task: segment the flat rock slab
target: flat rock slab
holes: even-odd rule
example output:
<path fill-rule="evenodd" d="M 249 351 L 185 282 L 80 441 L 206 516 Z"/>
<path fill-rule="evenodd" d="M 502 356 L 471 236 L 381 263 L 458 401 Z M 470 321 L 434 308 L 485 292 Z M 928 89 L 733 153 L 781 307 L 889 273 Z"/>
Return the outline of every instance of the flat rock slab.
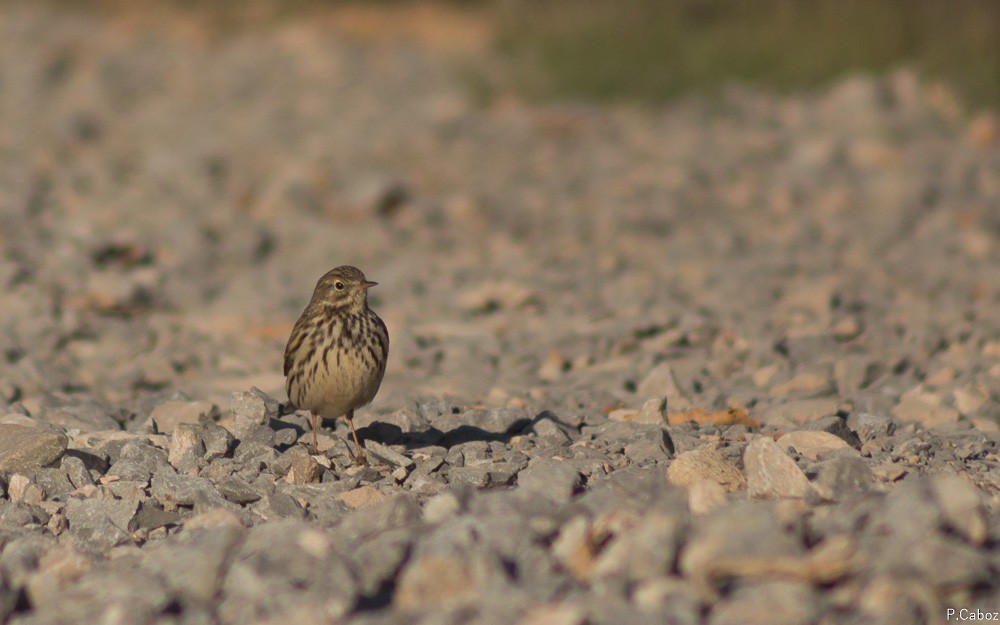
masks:
<path fill-rule="evenodd" d="M 45 466 L 60 458 L 67 448 L 68 440 L 66 436 L 53 430 L 8 424 L 0 424 L 0 473 L 7 474 L 22 472 Z"/>

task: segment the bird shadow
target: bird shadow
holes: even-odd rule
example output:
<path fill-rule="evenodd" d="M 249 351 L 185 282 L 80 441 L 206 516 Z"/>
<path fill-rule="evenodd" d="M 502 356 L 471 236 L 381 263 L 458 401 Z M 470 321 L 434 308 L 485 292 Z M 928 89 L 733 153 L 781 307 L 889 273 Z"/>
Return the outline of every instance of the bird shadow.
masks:
<path fill-rule="evenodd" d="M 565 430 L 576 431 L 576 426 L 562 421 L 552 411 L 544 410 L 533 418 L 525 417 L 514 422 L 503 432 L 495 432 L 470 424 L 463 424 L 448 430 L 442 430 L 432 425 L 423 431 L 405 432 L 398 425 L 376 421 L 358 429 L 359 436 L 366 440 L 370 439 L 388 445 L 403 445 L 409 450 L 433 445 L 446 448 L 477 441 L 509 443 L 513 437 L 531 433 L 538 423 L 547 419 Z"/>

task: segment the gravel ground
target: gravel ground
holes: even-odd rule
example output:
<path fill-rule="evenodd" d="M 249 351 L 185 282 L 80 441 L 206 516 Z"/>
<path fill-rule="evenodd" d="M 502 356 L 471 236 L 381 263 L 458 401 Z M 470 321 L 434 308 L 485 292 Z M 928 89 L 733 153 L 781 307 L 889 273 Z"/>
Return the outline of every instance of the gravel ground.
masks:
<path fill-rule="evenodd" d="M 1000 157 L 998 116 L 963 117 L 950 93 L 903 71 L 879 78 L 851 77 L 822 91 L 783 97 L 733 88 L 717 101 L 687 100 L 665 107 L 528 105 L 508 96 L 482 107 L 445 56 L 409 42 L 344 36 L 322 24 L 292 20 L 251 31 L 207 33 L 180 20 L 156 32 L 121 17 L 48 10 L 41 3 L 0 4 L 0 475 L 0 616 L 8 623 L 489 623 L 550 624 L 929 623 L 1000 610 Z M 371 466 L 354 467 L 345 445 L 346 423 L 328 421 L 317 456 L 306 452 L 306 416 L 285 411 L 280 352 L 319 275 L 338 264 L 355 264 L 380 284 L 371 295 L 393 338 L 388 371 L 378 398 L 357 417 Z"/>

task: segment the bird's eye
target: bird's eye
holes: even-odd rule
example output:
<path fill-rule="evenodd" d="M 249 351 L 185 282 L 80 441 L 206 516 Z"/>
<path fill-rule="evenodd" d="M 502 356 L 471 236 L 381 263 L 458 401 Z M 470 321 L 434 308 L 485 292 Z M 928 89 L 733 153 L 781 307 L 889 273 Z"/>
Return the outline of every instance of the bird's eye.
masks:
<path fill-rule="evenodd" d="M 344 289 L 344 285 L 342 282 L 338 281 L 334 283 L 334 285 L 337 290 L 342 290 Z"/>

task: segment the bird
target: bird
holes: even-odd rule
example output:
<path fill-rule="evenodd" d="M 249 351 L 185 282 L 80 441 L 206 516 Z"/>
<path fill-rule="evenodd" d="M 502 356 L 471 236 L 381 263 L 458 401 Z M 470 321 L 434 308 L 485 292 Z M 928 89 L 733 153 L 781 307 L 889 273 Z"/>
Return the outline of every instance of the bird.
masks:
<path fill-rule="evenodd" d="M 317 431 L 321 417 L 345 418 L 350 426 L 356 450 L 354 459 L 360 466 L 365 464 L 361 443 L 353 422 L 354 411 L 372 401 L 379 390 L 385 372 L 389 350 L 389 337 L 386 325 L 368 305 L 367 291 L 378 283 L 366 279 L 365 275 L 356 267 L 344 265 L 328 271 L 318 281 L 309 302 L 294 325 L 284 352 L 284 370 L 288 399 L 297 408 L 310 411 L 311 417 L 313 454 L 318 452 Z"/>

